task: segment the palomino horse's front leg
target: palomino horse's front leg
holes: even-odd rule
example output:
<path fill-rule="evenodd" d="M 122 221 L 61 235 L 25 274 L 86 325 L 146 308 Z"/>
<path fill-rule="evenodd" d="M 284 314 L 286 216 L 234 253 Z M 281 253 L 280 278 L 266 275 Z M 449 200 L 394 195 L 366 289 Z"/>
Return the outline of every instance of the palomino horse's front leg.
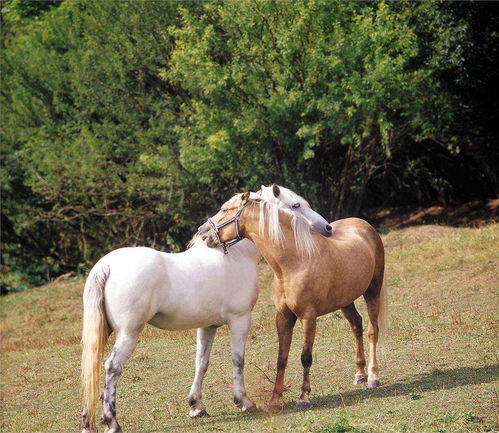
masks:
<path fill-rule="evenodd" d="M 189 393 L 188 402 L 190 406 L 189 417 L 194 418 L 208 415 L 204 406 L 201 400 L 202 396 L 202 384 L 204 376 L 207 372 L 211 350 L 217 328 L 216 325 L 204 328 L 198 328 L 197 333 L 197 343 L 195 369 L 195 376 Z"/>
<path fill-rule="evenodd" d="M 135 332 L 122 332 L 118 333 L 115 344 L 109 357 L 104 364 L 106 373 L 106 381 L 103 396 L 103 412 L 101 418 L 101 423 L 107 426 L 105 433 L 117 433 L 122 431 L 116 419 L 116 385 L 122 373 L 125 363 L 133 352 L 137 342 L 139 331 Z"/>
<path fill-rule="evenodd" d="M 310 382 L 310 370 L 312 363 L 312 353 L 316 330 L 316 315 L 312 315 L 302 319 L 301 320 L 304 330 L 304 343 L 301 356 L 301 361 L 303 368 L 303 382 L 301 390 L 302 391 L 299 399 L 295 405 L 295 409 L 302 410 L 308 409 L 311 405 L 309 400 L 309 396 L 311 391 Z"/>
<path fill-rule="evenodd" d="M 293 330 L 297 317 L 287 308 L 282 312 L 278 311 L 276 315 L 276 324 L 279 342 L 279 348 L 276 378 L 271 399 L 265 408 L 266 411 L 270 413 L 276 413 L 282 411 L 283 406 L 280 401 L 284 391 L 284 379 L 285 369 L 287 365 L 288 357 L 292 339 Z"/>
<path fill-rule="evenodd" d="M 353 383 L 356 385 L 366 382 L 368 377 L 365 371 L 366 364 L 363 340 L 363 330 L 362 319 L 355 306 L 353 303 L 341 309 L 344 315 L 349 322 L 356 341 L 356 363 L 357 371 L 355 375 Z"/>
<path fill-rule="evenodd" d="M 256 407 L 252 401 L 246 396 L 246 392 L 244 380 L 244 366 L 245 346 L 247 337 L 251 323 L 251 312 L 244 315 L 234 318 L 229 321 L 231 341 L 232 358 L 233 368 L 233 400 L 237 407 L 243 412 L 252 411 L 256 409 Z"/>

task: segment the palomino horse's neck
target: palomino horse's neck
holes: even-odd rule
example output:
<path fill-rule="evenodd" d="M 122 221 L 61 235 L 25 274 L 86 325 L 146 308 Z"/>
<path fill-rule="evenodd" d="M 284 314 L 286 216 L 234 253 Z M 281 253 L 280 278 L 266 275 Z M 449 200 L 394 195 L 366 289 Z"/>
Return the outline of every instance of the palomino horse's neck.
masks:
<path fill-rule="evenodd" d="M 293 229 L 291 225 L 291 219 L 288 215 L 281 213 L 279 217 L 282 233 L 283 231 L 283 242 L 279 243 L 270 239 L 264 234 L 260 233 L 260 216 L 258 203 L 254 203 L 246 208 L 241 217 L 241 222 L 245 236 L 252 241 L 278 277 L 280 277 L 288 271 L 294 270 L 295 271 L 307 265 L 308 260 L 301 255 L 296 249 Z"/>

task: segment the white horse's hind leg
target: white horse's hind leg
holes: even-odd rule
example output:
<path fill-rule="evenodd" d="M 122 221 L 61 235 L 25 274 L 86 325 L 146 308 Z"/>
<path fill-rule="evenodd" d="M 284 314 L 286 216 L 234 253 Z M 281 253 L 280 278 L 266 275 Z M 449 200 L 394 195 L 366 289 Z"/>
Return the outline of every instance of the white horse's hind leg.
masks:
<path fill-rule="evenodd" d="M 110 355 L 104 364 L 106 375 L 106 381 L 103 396 L 103 410 L 101 422 L 107 426 L 106 433 L 117 433 L 122 431 L 116 419 L 116 385 L 122 373 L 125 363 L 129 358 L 133 351 L 136 345 L 140 330 L 132 332 L 118 332 L 115 344 Z"/>
<path fill-rule="evenodd" d="M 233 392 L 234 402 L 239 409 L 243 412 L 256 410 L 254 403 L 246 396 L 246 391 L 244 381 L 244 367 L 245 345 L 251 322 L 251 311 L 246 314 L 235 318 L 229 321 L 231 340 L 231 344 L 233 368 Z"/>
<path fill-rule="evenodd" d="M 204 406 L 201 400 L 202 396 L 202 382 L 208 368 L 209 360 L 212 346 L 217 329 L 216 325 L 204 328 L 198 328 L 197 333 L 196 363 L 194 380 L 189 393 L 188 402 L 190 406 L 189 416 L 194 418 L 208 415 Z"/>

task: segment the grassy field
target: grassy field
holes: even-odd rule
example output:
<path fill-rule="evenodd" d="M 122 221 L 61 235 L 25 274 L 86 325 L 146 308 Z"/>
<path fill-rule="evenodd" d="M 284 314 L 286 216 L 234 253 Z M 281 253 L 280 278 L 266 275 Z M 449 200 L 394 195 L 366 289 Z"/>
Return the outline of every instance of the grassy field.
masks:
<path fill-rule="evenodd" d="M 204 388 L 204 400 L 211 417 L 193 420 L 188 418 L 187 394 L 193 377 L 196 331 L 166 332 L 148 327 L 143 333 L 136 351 L 127 365 L 118 389 L 118 419 L 127 432 L 279 432 L 283 431 L 328 433 L 351 432 L 475 432 L 498 431 L 498 333 L 499 291 L 497 274 L 499 250 L 499 224 L 477 228 L 455 228 L 440 226 L 419 226 L 391 232 L 383 236 L 387 254 L 387 282 L 389 293 L 390 327 L 381 361 L 382 387 L 372 390 L 352 385 L 354 373 L 354 340 L 346 320 L 336 312 L 319 320 L 312 371 L 312 409 L 306 412 L 294 412 L 292 406 L 299 393 L 302 372 L 299 357 L 302 340 L 301 327 L 297 324 L 286 379 L 289 391 L 284 394 L 286 404 L 282 413 L 270 417 L 262 411 L 248 415 L 238 413 L 231 401 L 231 375 L 229 342 L 226 327 L 219 330 Z M 80 407 L 79 372 L 82 280 L 74 279 L 1 298 L 1 396 L 0 431 L 5 432 L 78 432 Z M 256 307 L 247 351 L 246 374 L 248 395 L 262 408 L 270 395 L 277 353 L 277 340 L 270 297 L 271 271 L 262 263 L 260 281 L 261 294 Z M 363 300 L 356 303 L 365 318 Z"/>

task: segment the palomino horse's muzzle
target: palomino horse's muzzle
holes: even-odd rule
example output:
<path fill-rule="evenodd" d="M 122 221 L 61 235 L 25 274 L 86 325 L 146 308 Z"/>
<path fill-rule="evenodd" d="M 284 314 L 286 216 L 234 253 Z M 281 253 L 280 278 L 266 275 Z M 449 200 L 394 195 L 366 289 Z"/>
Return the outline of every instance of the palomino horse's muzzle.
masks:
<path fill-rule="evenodd" d="M 220 224 L 216 225 L 211 218 L 207 220 L 214 232 L 216 236 L 219 243 L 221 244 L 225 254 L 229 254 L 227 248 L 237 243 L 243 239 L 243 237 L 240 232 L 240 217 L 244 208 L 244 204 L 236 213 L 235 215 L 227 220 Z M 225 242 L 221 240 L 219 229 L 227 226 L 233 223 L 235 224 L 236 237 L 235 238 Z"/>

